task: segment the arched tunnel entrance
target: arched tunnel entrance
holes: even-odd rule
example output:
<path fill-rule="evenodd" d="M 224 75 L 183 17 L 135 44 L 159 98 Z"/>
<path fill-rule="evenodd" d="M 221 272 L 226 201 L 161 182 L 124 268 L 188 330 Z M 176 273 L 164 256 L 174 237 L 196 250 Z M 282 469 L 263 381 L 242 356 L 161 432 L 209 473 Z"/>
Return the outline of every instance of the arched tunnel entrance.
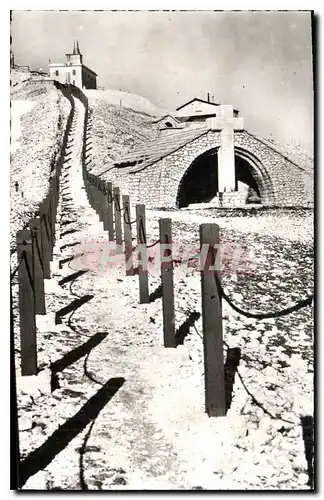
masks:
<path fill-rule="evenodd" d="M 218 191 L 218 165 L 217 152 L 218 148 L 214 148 L 197 157 L 188 168 L 180 182 L 177 198 L 177 207 L 181 208 L 193 203 L 199 203 L 210 202 L 216 195 Z M 236 191 L 238 188 L 238 183 L 244 183 L 249 189 L 249 196 L 247 199 L 252 195 L 256 201 L 260 198 L 259 188 L 255 179 L 252 173 L 252 168 L 249 162 L 235 153 L 235 163 Z"/>

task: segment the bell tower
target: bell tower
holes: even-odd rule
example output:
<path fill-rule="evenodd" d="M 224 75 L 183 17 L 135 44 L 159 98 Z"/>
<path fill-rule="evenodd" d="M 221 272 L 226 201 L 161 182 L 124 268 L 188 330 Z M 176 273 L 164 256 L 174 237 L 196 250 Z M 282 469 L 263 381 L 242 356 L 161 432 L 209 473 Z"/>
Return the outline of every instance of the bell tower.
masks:
<path fill-rule="evenodd" d="M 74 41 L 73 51 L 72 55 L 71 53 L 66 54 L 67 62 L 68 65 L 82 65 L 83 61 L 82 62 L 83 57 L 80 51 L 79 44 L 79 42 L 78 41 Z"/>

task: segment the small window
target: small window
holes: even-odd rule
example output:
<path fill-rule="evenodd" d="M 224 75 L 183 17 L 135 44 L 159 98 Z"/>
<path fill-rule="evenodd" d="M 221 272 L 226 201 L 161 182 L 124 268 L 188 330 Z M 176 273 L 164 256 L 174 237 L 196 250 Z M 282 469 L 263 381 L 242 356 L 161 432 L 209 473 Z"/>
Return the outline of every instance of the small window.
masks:
<path fill-rule="evenodd" d="M 59 70 L 55 70 L 55 76 L 59 76 Z"/>
<path fill-rule="evenodd" d="M 76 71 L 74 68 L 72 71 L 73 76 L 74 75 L 76 75 Z"/>
<path fill-rule="evenodd" d="M 171 128 L 172 128 L 172 124 L 170 122 L 166 122 L 165 125 L 166 127 Z"/>

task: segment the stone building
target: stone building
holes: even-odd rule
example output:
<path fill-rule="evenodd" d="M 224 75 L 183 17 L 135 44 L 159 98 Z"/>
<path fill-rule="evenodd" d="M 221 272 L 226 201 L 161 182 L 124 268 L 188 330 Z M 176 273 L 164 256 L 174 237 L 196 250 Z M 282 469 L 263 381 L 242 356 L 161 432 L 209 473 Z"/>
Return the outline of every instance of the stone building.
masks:
<path fill-rule="evenodd" d="M 161 134 L 153 140 L 140 144 L 116 161 L 114 167 L 109 169 L 109 180 L 119 187 L 123 193 L 131 195 L 132 203 L 145 203 L 147 208 L 181 208 L 193 203 L 210 202 L 216 206 L 227 207 L 243 207 L 247 201 L 247 193 L 238 187 L 243 184 L 255 193 L 263 206 L 282 207 L 312 207 L 314 202 L 314 177 L 313 170 L 292 160 L 272 143 L 247 131 L 244 127 L 243 119 L 231 105 L 212 105 L 213 115 L 201 121 L 202 116 L 209 115 L 208 102 L 199 103 L 197 98 L 186 105 L 187 109 L 184 116 L 194 116 L 197 110 L 197 123 L 179 128 L 176 120 L 172 121 L 170 116 L 163 117 L 161 123 L 168 132 Z"/>
<path fill-rule="evenodd" d="M 208 92 L 207 100 L 200 99 L 196 97 L 177 108 L 175 115 L 178 121 L 184 123 L 188 126 L 192 126 L 196 124 L 200 124 L 206 121 L 207 118 L 218 116 L 220 113 L 221 105 L 210 100 L 210 95 Z M 239 111 L 234 108 L 233 111 L 235 117 L 239 116 Z"/>
<path fill-rule="evenodd" d="M 65 84 L 72 84 L 80 88 L 93 89 L 97 89 L 97 81 L 96 83 L 97 74 L 92 70 L 83 64 L 83 57 L 80 50 L 78 41 L 74 42 L 73 52 L 66 54 L 66 63 L 49 63 L 49 74 L 51 78 Z"/>

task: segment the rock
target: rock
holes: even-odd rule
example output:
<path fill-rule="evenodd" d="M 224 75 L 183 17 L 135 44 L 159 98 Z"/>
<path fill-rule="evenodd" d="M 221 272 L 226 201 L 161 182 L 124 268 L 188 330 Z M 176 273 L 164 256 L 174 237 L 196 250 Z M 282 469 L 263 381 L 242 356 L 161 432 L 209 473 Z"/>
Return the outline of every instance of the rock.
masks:
<path fill-rule="evenodd" d="M 22 395 L 22 393 L 19 397 L 19 400 L 20 406 L 27 406 L 31 404 L 32 404 L 32 398 L 28 395 Z"/>
<path fill-rule="evenodd" d="M 260 331 L 251 331 L 249 335 L 250 335 L 251 339 L 256 339 L 260 337 L 261 333 Z"/>
<path fill-rule="evenodd" d="M 294 441 L 286 438 L 287 439 L 283 439 L 280 446 L 282 450 L 289 452 L 291 452 L 292 449 L 294 449 L 295 445 Z"/>
<path fill-rule="evenodd" d="M 258 351 L 260 347 L 260 344 L 258 340 L 254 339 L 255 340 L 251 340 L 246 346 L 247 349 L 251 349 L 253 351 Z"/>
<path fill-rule="evenodd" d="M 26 394 L 33 398 L 34 400 L 41 396 L 41 393 L 37 386 L 36 384 L 35 386 L 34 380 L 37 376 L 26 376 L 24 377 L 19 377 L 17 380 L 17 384 L 18 392 L 19 390 L 22 394 Z"/>
<path fill-rule="evenodd" d="M 117 475 L 114 480 L 113 479 L 112 485 L 126 485 L 127 483 L 127 481 L 123 476 Z"/>
<path fill-rule="evenodd" d="M 39 389 L 41 393 L 45 395 L 50 394 L 51 394 L 51 370 L 49 369 L 44 369 L 39 373 L 37 377 L 38 377 Z"/>
<path fill-rule="evenodd" d="M 247 427 L 246 420 L 240 415 L 233 413 L 228 414 L 229 413 L 228 411 L 227 415 L 228 418 L 232 427 L 234 436 L 237 438 L 246 436 L 248 428 Z"/>
<path fill-rule="evenodd" d="M 272 440 L 272 436 L 267 433 L 263 430 L 259 428 L 258 430 L 255 430 L 250 433 L 251 437 L 256 444 L 259 445 L 265 444 Z"/>
<path fill-rule="evenodd" d="M 272 419 L 268 416 L 266 416 L 262 418 L 259 425 L 259 429 L 267 433 L 270 429 L 273 429 L 273 424 Z"/>
<path fill-rule="evenodd" d="M 38 375 L 26 376 L 21 376 L 17 377 L 17 383 L 18 393 L 19 391 L 23 394 L 29 395 L 35 399 L 41 396 L 41 394 L 47 395 L 51 393 L 51 373 L 50 369 L 46 369 L 41 371 Z"/>
<path fill-rule="evenodd" d="M 18 423 L 19 431 L 24 431 L 29 430 L 32 428 L 33 424 L 32 420 L 28 418 L 24 417 L 22 417 L 18 419 Z"/>
<path fill-rule="evenodd" d="M 309 479 L 308 475 L 305 473 L 300 473 L 298 477 L 298 483 L 302 485 L 308 484 L 307 483 Z"/>
<path fill-rule="evenodd" d="M 303 471 L 307 469 L 307 462 L 305 456 L 299 455 L 295 457 L 294 457 L 292 461 L 292 465 L 294 469 L 299 470 L 303 470 Z"/>
<path fill-rule="evenodd" d="M 266 323 L 271 324 L 275 324 L 275 319 L 273 318 L 270 318 L 262 320 Z"/>
<path fill-rule="evenodd" d="M 264 377 L 265 376 L 267 381 L 276 382 L 276 380 L 278 377 L 278 373 L 273 367 L 269 366 L 263 370 Z"/>
<path fill-rule="evenodd" d="M 301 436 L 302 431 L 300 427 L 301 426 L 295 426 L 288 432 L 288 436 L 291 438 L 295 438 Z"/>

